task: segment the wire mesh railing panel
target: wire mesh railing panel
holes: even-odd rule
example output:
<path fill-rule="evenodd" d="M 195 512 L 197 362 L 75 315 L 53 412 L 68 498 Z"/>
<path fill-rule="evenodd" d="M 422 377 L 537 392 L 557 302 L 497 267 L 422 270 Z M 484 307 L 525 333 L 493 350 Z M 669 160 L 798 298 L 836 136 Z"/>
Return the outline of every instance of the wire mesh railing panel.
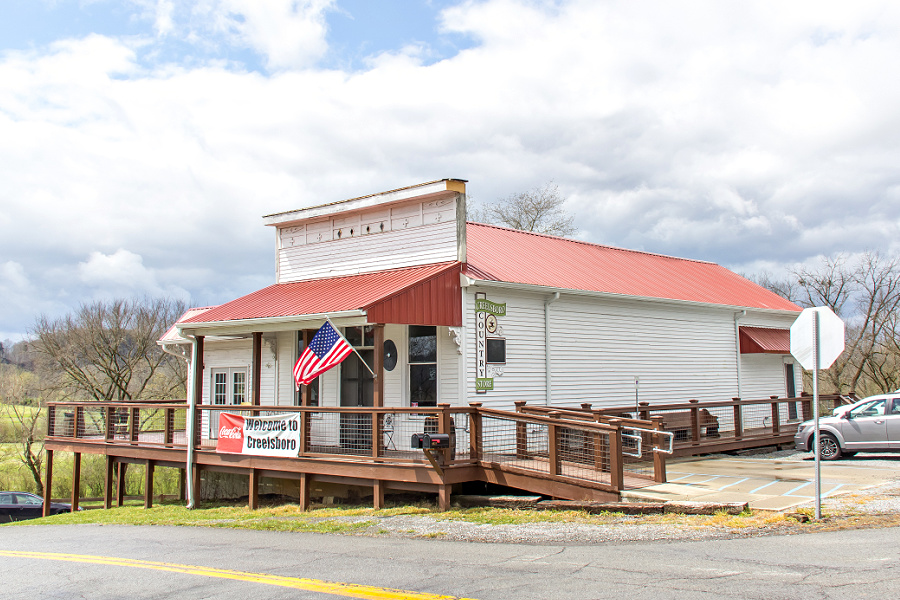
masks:
<path fill-rule="evenodd" d="M 753 404 L 751 405 L 745 405 L 741 407 L 743 430 L 743 435 L 761 434 L 767 432 L 771 432 L 773 423 L 772 418 L 771 404 Z"/>
<path fill-rule="evenodd" d="M 455 460 L 465 460 L 471 458 L 470 430 L 470 421 L 468 413 L 453 413 L 451 416 L 452 420 L 451 445 L 454 448 Z"/>
<path fill-rule="evenodd" d="M 599 432 L 569 427 L 556 427 L 557 445 L 558 474 L 563 476 L 590 481 L 608 482 L 610 478 L 609 432 Z"/>
<path fill-rule="evenodd" d="M 623 473 L 633 475 L 648 477 L 654 476 L 653 449 L 657 443 L 652 432 L 622 427 L 622 447 Z"/>
<path fill-rule="evenodd" d="M 309 445 L 308 450 L 315 453 L 338 454 L 354 456 L 372 456 L 373 426 L 371 414 L 359 412 L 344 413 L 326 412 L 308 412 L 307 414 L 309 422 Z"/>
<path fill-rule="evenodd" d="M 549 465 L 547 460 L 548 452 L 547 425 L 488 416 L 482 418 L 482 460 L 489 462 L 549 473 Z"/>
<path fill-rule="evenodd" d="M 78 428 L 77 437 L 82 438 L 100 438 L 105 436 L 106 425 L 106 412 L 105 407 L 86 407 L 80 407 L 80 418 L 77 423 Z"/>

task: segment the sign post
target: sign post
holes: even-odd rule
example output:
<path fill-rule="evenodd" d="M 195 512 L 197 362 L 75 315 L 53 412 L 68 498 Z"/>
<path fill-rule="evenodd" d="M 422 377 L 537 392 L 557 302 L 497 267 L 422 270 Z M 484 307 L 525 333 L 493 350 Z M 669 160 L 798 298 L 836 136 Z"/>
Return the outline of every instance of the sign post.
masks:
<path fill-rule="evenodd" d="M 819 370 L 829 368 L 844 349 L 845 328 L 842 320 L 828 307 L 812 307 L 802 311 L 790 328 L 790 341 L 791 353 L 805 369 L 813 370 L 813 389 L 814 437 L 813 450 L 815 458 L 815 519 L 821 519 L 821 477 L 818 386 Z"/>

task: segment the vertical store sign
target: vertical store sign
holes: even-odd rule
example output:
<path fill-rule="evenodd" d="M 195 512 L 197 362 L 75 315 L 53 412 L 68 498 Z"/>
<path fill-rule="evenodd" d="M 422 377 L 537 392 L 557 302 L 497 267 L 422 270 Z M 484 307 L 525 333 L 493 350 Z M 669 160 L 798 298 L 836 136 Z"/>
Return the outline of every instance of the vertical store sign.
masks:
<path fill-rule="evenodd" d="M 476 340 L 476 372 L 475 391 L 480 394 L 493 390 L 493 377 L 488 377 L 487 360 L 487 339 L 488 329 L 496 331 L 496 318 L 506 316 L 506 303 L 500 304 L 489 301 L 484 293 L 479 292 L 475 294 Z"/>

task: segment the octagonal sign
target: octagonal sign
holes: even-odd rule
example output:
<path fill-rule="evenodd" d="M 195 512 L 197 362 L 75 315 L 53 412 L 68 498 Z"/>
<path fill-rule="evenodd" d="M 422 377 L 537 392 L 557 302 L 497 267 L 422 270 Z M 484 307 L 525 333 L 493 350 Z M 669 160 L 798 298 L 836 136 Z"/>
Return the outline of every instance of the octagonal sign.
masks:
<path fill-rule="evenodd" d="M 805 369 L 814 369 L 814 349 L 815 345 L 814 326 L 817 315 L 819 323 L 818 329 L 819 337 L 819 361 L 818 368 L 825 369 L 831 366 L 844 349 L 845 337 L 845 327 L 843 322 L 829 307 L 812 307 L 802 311 L 790 328 L 790 347 L 791 353 Z"/>

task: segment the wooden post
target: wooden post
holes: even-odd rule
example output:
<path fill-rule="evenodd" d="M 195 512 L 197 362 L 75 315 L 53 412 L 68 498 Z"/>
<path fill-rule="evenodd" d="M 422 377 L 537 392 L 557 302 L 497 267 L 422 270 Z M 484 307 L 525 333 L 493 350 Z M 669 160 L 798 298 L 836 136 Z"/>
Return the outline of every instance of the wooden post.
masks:
<path fill-rule="evenodd" d="M 804 421 L 812 419 L 812 399 L 808 398 L 801 398 L 801 408 Z"/>
<path fill-rule="evenodd" d="M 249 471 L 249 499 L 248 503 L 250 511 L 258 509 L 259 501 L 259 480 L 258 471 L 252 467 Z"/>
<path fill-rule="evenodd" d="M 153 502 L 153 483 L 155 467 L 155 461 L 148 459 L 146 462 L 145 474 L 144 497 L 144 508 L 147 509 L 152 508 Z"/>
<path fill-rule="evenodd" d="M 56 407 L 51 405 L 52 406 L 48 406 L 48 436 L 52 437 L 57 435 L 55 418 L 56 412 Z"/>
<path fill-rule="evenodd" d="M 104 481 L 104 508 L 109 510 L 112 506 L 112 502 L 114 481 L 114 473 L 115 461 L 114 457 L 107 455 L 106 460 L 106 469 Z"/>
<path fill-rule="evenodd" d="M 371 414 L 371 444 L 372 446 L 371 451 L 373 459 L 378 459 L 382 454 L 383 438 L 382 433 L 381 422 L 384 415 L 377 410 L 373 410 Z"/>
<path fill-rule="evenodd" d="M 75 416 L 74 433 L 73 437 L 77 439 L 79 436 L 79 432 L 84 433 L 83 414 L 83 407 L 79 406 L 75 406 Z"/>
<path fill-rule="evenodd" d="M 452 426 L 452 417 L 450 411 L 450 403 L 437 404 L 441 412 L 438 419 L 438 433 L 450 435 Z M 446 465 L 452 460 L 455 442 L 455 435 L 451 435 L 451 443 L 451 447 L 440 450 L 443 457 L 443 464 Z"/>
<path fill-rule="evenodd" d="M 301 417 L 300 442 L 299 454 L 301 455 L 307 453 L 309 449 L 309 441 L 311 429 L 311 413 L 306 410 L 301 410 L 300 417 Z M 306 386 L 301 386 L 305 388 Z"/>
<path fill-rule="evenodd" d="M 637 418 L 641 420 L 650 420 L 649 410 L 649 402 L 643 401 L 638 402 L 639 409 Z"/>
<path fill-rule="evenodd" d="M 173 444 L 174 436 L 173 428 L 174 418 L 174 409 L 170 408 L 166 408 L 165 411 L 164 436 L 164 442 L 167 447 L 169 447 Z"/>
<path fill-rule="evenodd" d="M 373 494 L 373 508 L 377 510 L 384 508 L 384 483 L 382 480 L 374 479 Z"/>
<path fill-rule="evenodd" d="M 609 424 L 614 427 L 614 431 L 610 432 L 609 441 L 610 469 L 610 485 L 617 491 L 621 491 L 624 486 L 624 469 L 622 451 L 621 428 L 621 419 L 610 419 Z"/>
<path fill-rule="evenodd" d="M 450 508 L 450 498 L 451 486 L 446 484 L 442 484 L 438 486 L 438 496 L 439 510 L 444 511 L 448 511 Z"/>
<path fill-rule="evenodd" d="M 773 435 L 778 435 L 780 431 L 780 410 L 779 403 L 774 400 L 771 404 L 772 429 Z M 770 399 L 775 400 L 779 397 L 777 396 L 770 396 Z"/>
<path fill-rule="evenodd" d="M 743 434 L 742 411 L 742 407 L 739 403 L 741 402 L 741 398 L 736 397 L 732 399 L 735 403 L 733 409 L 734 417 L 734 435 L 735 439 L 742 439 Z"/>
<path fill-rule="evenodd" d="M 305 511 L 309 510 L 310 504 L 310 477 L 308 473 L 301 473 L 299 481 L 300 483 L 300 497 L 299 499 L 301 510 Z"/>
<path fill-rule="evenodd" d="M 605 455 L 608 454 L 608 444 L 606 440 L 606 435 L 602 432 L 597 431 L 593 435 L 594 467 L 598 472 L 602 472 L 608 468 L 608 461 L 604 460 Z M 594 422 L 601 423 L 603 420 L 603 414 L 599 410 L 593 412 L 593 418 Z"/>
<path fill-rule="evenodd" d="M 179 500 L 186 500 L 186 469 L 181 468 L 179 469 L 178 490 L 178 494 Z"/>
<path fill-rule="evenodd" d="M 113 428 L 114 424 L 115 413 L 113 408 L 109 406 L 104 408 L 105 414 L 105 440 L 108 441 L 113 440 L 114 430 Z"/>
<path fill-rule="evenodd" d="M 42 512 L 45 517 L 50 515 L 51 503 L 53 464 L 54 450 L 46 450 L 45 469 L 44 498 Z"/>
<path fill-rule="evenodd" d="M 527 401 L 523 401 L 519 400 L 520 401 L 514 401 L 515 408 L 515 412 L 523 412 L 524 407 L 527 403 Z"/>
<path fill-rule="evenodd" d="M 73 513 L 78 510 L 80 495 L 81 458 L 81 453 L 75 452 L 73 456 L 72 488 L 71 493 L 71 509 Z"/>
<path fill-rule="evenodd" d="M 666 483 L 667 479 L 666 474 L 666 458 L 664 453 L 660 452 L 653 452 L 654 474 L 654 481 L 658 483 Z M 653 428 L 657 431 L 663 431 L 664 429 L 663 416 L 655 416 L 650 418 L 654 425 Z"/>
<path fill-rule="evenodd" d="M 558 429 L 555 423 L 548 424 L 548 448 L 549 470 L 549 475 L 558 475 L 560 470 L 559 444 L 558 435 Z M 551 419 L 559 419 L 562 415 L 558 412 L 550 412 L 547 416 Z"/>
<path fill-rule="evenodd" d="M 130 434 L 129 439 L 131 443 L 135 443 L 139 440 L 140 418 L 140 410 L 135 407 L 130 408 L 130 425 L 129 423 Z"/>
<path fill-rule="evenodd" d="M 193 481 L 189 484 L 193 486 L 194 507 L 198 506 L 201 500 L 202 485 L 201 474 L 201 465 L 195 463 L 193 470 Z"/>
<path fill-rule="evenodd" d="M 261 357 L 262 347 L 262 332 L 252 332 L 252 376 L 251 399 L 251 404 L 255 406 L 260 406 L 261 382 L 261 371 L 262 361 Z"/>
<path fill-rule="evenodd" d="M 693 399 L 688 402 L 692 405 L 690 409 L 691 419 L 692 445 L 698 445 L 700 441 L 700 431 L 699 410 L 698 406 L 699 400 Z"/>
<path fill-rule="evenodd" d="M 127 463 L 121 462 L 117 462 L 117 495 L 116 502 L 118 507 L 122 507 L 124 503 L 126 482 L 125 478 L 127 467 Z"/>
<path fill-rule="evenodd" d="M 481 460 L 482 454 L 483 431 L 482 426 L 482 417 L 480 412 L 481 402 L 470 402 L 469 405 L 473 410 L 469 414 L 470 442 L 470 459 L 478 461 Z"/>

